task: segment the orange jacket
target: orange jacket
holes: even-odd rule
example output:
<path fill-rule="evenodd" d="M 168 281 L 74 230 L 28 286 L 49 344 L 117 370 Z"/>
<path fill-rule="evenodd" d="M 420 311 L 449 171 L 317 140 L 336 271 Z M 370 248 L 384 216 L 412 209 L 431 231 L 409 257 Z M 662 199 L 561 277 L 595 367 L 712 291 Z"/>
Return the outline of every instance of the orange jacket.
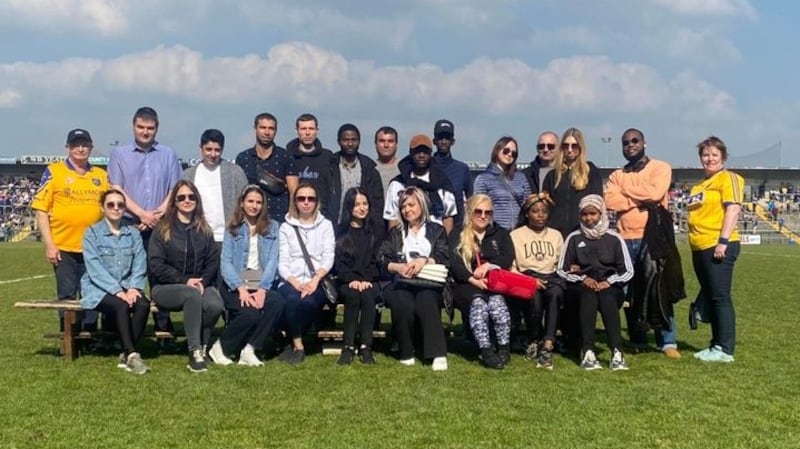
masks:
<path fill-rule="evenodd" d="M 631 171 L 627 172 L 623 169 L 616 170 L 610 175 L 604 194 L 607 209 L 617 212 L 617 229 L 624 239 L 642 239 L 648 216 L 647 210 L 639 207 L 649 203 L 660 203 L 664 208 L 668 207 L 668 192 L 672 177 L 670 164 L 660 161 L 652 159 L 639 171 Z"/>

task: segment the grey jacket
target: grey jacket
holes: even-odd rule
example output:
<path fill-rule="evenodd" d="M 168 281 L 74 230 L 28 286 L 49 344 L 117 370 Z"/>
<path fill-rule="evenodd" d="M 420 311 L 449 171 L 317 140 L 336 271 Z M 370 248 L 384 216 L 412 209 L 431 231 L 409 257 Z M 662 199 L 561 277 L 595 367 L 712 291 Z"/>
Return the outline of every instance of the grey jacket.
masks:
<path fill-rule="evenodd" d="M 248 180 L 242 168 L 235 164 L 223 159 L 220 165 L 220 176 L 222 191 L 224 216 L 226 223 L 230 221 L 238 206 L 237 201 L 239 196 L 244 188 L 248 184 Z M 195 182 L 197 166 L 193 166 L 186 169 L 180 178 Z"/>

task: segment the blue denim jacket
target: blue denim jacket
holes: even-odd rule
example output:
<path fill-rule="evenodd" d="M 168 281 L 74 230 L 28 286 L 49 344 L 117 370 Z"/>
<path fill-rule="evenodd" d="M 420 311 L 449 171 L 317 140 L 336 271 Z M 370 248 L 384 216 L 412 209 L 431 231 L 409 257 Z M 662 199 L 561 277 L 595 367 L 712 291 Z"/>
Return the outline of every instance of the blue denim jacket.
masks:
<path fill-rule="evenodd" d="M 228 290 L 236 290 L 245 283 L 240 279 L 239 273 L 246 269 L 249 253 L 250 237 L 247 223 L 242 223 L 235 237 L 227 229 L 224 235 L 221 256 L 221 274 Z M 258 236 L 258 244 L 259 262 L 263 272 L 260 287 L 269 290 L 277 276 L 279 253 L 279 227 L 276 221 L 270 220 L 268 234 Z"/>
<path fill-rule="evenodd" d="M 119 235 L 113 235 L 105 219 L 101 220 L 86 230 L 83 239 L 83 254 L 86 270 L 81 280 L 81 305 L 83 309 L 95 309 L 106 293 L 112 295 L 120 291 L 132 288 L 143 290 L 145 286 L 146 272 L 147 268 L 146 257 L 140 232 L 132 226 L 122 226 Z"/>

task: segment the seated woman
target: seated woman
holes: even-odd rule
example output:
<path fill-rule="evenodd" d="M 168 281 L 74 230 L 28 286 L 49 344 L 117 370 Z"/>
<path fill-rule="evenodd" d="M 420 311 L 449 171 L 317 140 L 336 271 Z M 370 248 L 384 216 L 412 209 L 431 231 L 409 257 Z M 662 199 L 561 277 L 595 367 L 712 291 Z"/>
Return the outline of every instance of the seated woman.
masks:
<path fill-rule="evenodd" d="M 345 194 L 342 211 L 342 219 L 336 245 L 334 266 L 338 278 L 340 297 L 345 306 L 344 315 L 344 346 L 338 362 L 339 366 L 351 364 L 355 353 L 355 338 L 357 329 L 360 336 L 359 356 L 363 364 L 375 364 L 372 348 L 372 332 L 375 326 L 376 312 L 376 301 L 380 293 L 379 276 L 376 258 L 376 252 L 383 240 L 382 223 L 375 225 L 370 218 L 370 209 L 369 196 L 361 187 L 350 188 Z"/>
<path fill-rule="evenodd" d="M 219 253 L 210 227 L 205 220 L 200 196 L 196 187 L 191 181 L 179 180 L 171 191 L 166 211 L 153 231 L 149 244 L 148 256 L 152 299 L 160 309 L 168 311 L 184 311 L 184 330 L 186 334 L 189 353 L 188 369 L 193 372 L 203 372 L 207 370 L 205 357 L 212 331 L 225 306 L 215 285 L 219 268 Z"/>
<path fill-rule="evenodd" d="M 237 208 L 228 226 L 223 238 L 221 257 L 221 273 L 224 283 L 221 293 L 230 320 L 222 334 L 209 351 L 209 356 L 216 364 L 228 365 L 234 362 L 227 355 L 238 353 L 238 364 L 248 366 L 263 366 L 262 362 L 255 353 L 262 351 L 266 338 L 272 334 L 275 325 L 282 317 L 285 301 L 278 292 L 271 289 L 277 277 L 279 247 L 278 240 L 279 225 L 269 218 L 266 196 L 258 185 L 248 185 L 240 194 Z"/>
<path fill-rule="evenodd" d="M 428 221 L 429 214 L 427 197 L 420 188 L 410 187 L 400 191 L 398 204 L 401 212 L 400 224 L 392 228 L 379 250 L 378 259 L 383 275 L 394 276 L 394 280 L 384 291 L 384 298 L 391 311 L 393 333 L 398 343 L 400 352 L 400 363 L 410 366 L 415 364 L 415 329 L 420 328 L 422 348 L 416 350 L 416 355 L 421 358 L 433 360 L 432 367 L 434 371 L 447 370 L 447 350 L 441 318 L 442 287 L 414 285 L 404 280 L 413 282 L 426 264 L 436 264 L 449 265 L 448 246 L 445 230 L 441 225 Z"/>
<path fill-rule="evenodd" d="M 624 296 L 623 285 L 633 277 L 633 265 L 623 239 L 616 232 L 609 230 L 605 204 L 601 195 L 590 194 L 579 201 L 579 209 L 580 229 L 569 234 L 565 242 L 565 248 L 559 261 L 558 274 L 570 284 L 566 295 L 575 297 L 579 307 L 582 352 L 581 357 L 581 367 L 586 370 L 593 370 L 602 368 L 594 353 L 596 315 L 599 310 L 606 331 L 608 344 L 611 351 L 610 370 L 627 370 L 628 366 L 621 350 L 621 336 L 619 312 Z"/>
<path fill-rule="evenodd" d="M 120 224 L 126 207 L 125 197 L 121 191 L 112 189 L 103 193 L 100 198 L 103 215 L 103 219 L 86 230 L 83 239 L 83 254 L 86 270 L 81 279 L 81 307 L 85 310 L 96 310 L 114 319 L 122 341 L 124 351 L 120 356 L 118 366 L 136 374 L 144 374 L 151 369 L 143 363 L 136 346 L 144 331 L 150 309 L 149 300 L 142 294 L 145 284 L 147 265 L 146 257 L 140 233 L 135 227 Z"/>
<path fill-rule="evenodd" d="M 332 223 L 320 213 L 320 196 L 315 185 L 302 181 L 295 190 L 292 196 L 285 222 L 281 224 L 279 234 L 280 245 L 278 270 L 282 280 L 277 291 L 286 299 L 284 319 L 291 342 L 278 358 L 292 365 L 301 364 L 305 355 L 302 336 L 319 316 L 327 297 L 319 284 L 333 267 L 335 248 L 335 237 Z M 308 254 L 308 261 L 304 253 Z"/>
<path fill-rule="evenodd" d="M 474 194 L 466 203 L 465 223 L 462 230 L 453 233 L 450 240 L 452 274 L 455 282 L 454 299 L 457 306 L 462 312 L 462 317 L 468 317 L 467 322 L 478 345 L 481 359 L 485 366 L 495 369 L 502 369 L 510 360 L 510 316 L 504 296 L 487 291 L 486 276 L 489 270 L 497 268 L 509 269 L 513 262 L 514 248 L 508 231 L 493 222 L 493 203 L 489 196 L 484 194 Z M 496 352 L 492 341 L 492 334 L 496 338 L 497 348 Z"/>
<path fill-rule="evenodd" d="M 537 291 L 532 301 L 511 300 L 522 310 L 526 323 L 529 342 L 525 357 L 529 360 L 536 360 L 536 368 L 553 369 L 552 355 L 556 330 L 559 321 L 559 310 L 562 304 L 566 285 L 563 279 L 558 276 L 556 272 L 564 243 L 560 232 L 547 226 L 550 208 L 552 202 L 546 193 L 530 195 L 524 203 L 520 218 L 524 220 L 523 225 L 511 232 L 515 253 L 514 269 L 537 279 Z M 544 316 L 544 329 L 541 325 Z"/>

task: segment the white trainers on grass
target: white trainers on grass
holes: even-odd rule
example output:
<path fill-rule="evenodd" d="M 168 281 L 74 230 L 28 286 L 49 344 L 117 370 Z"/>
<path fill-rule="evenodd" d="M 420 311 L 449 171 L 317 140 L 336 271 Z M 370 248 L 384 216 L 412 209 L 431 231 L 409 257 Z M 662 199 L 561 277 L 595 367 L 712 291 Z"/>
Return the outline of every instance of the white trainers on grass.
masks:
<path fill-rule="evenodd" d="M 433 359 L 432 368 L 433 371 L 446 371 L 448 368 L 447 358 L 445 357 L 437 357 Z"/>
<path fill-rule="evenodd" d="M 215 364 L 224 366 L 229 365 L 235 363 L 224 354 L 221 344 L 218 339 L 211 347 L 209 351 L 208 350 L 208 355 Z"/>
<path fill-rule="evenodd" d="M 256 355 L 253 346 L 248 344 L 241 350 L 238 363 L 239 365 L 257 367 L 263 366 L 264 364 Z"/>

